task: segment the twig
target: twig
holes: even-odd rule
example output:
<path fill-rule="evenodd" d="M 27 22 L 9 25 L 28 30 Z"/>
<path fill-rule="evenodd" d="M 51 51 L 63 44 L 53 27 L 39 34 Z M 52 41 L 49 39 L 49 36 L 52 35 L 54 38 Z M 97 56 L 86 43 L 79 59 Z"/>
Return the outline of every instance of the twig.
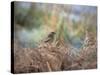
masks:
<path fill-rule="evenodd" d="M 52 70 L 50 66 L 49 62 L 46 62 L 47 66 L 49 71 L 51 72 Z"/>

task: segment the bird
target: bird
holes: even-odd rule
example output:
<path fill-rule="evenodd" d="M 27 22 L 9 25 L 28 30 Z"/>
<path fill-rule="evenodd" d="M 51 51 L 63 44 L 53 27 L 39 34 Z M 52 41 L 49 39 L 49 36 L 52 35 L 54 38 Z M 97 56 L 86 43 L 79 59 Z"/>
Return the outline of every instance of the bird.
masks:
<path fill-rule="evenodd" d="M 55 34 L 57 33 L 53 32 L 50 32 L 44 42 L 46 43 L 49 42 L 53 42 Z"/>

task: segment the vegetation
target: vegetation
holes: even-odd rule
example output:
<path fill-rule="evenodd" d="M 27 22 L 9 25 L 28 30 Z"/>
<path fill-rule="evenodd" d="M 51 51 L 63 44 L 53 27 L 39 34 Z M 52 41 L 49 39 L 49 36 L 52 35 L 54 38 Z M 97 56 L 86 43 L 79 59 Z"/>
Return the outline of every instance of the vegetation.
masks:
<path fill-rule="evenodd" d="M 58 71 L 68 70 L 87 69 L 93 69 L 97 68 L 97 8 L 94 6 L 71 5 L 58 4 L 54 4 L 46 3 L 47 4 L 41 3 L 19 2 L 15 2 L 14 9 L 15 7 L 14 14 L 15 21 L 14 28 L 15 28 L 14 31 L 15 35 L 14 36 L 14 72 L 16 73 L 35 72 L 39 72 Z M 51 33 L 54 32 L 55 34 L 49 37 L 50 33 Z M 47 40 L 49 39 L 51 41 L 45 42 L 45 40 Z M 50 37 L 52 36 L 53 38 Z"/>

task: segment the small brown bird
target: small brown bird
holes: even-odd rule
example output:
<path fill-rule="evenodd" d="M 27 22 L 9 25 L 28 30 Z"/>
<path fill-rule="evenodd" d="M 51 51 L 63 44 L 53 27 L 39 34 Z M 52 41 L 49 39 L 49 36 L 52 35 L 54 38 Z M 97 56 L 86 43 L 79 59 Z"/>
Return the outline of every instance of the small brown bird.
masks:
<path fill-rule="evenodd" d="M 45 43 L 49 42 L 53 42 L 55 34 L 57 34 L 55 32 L 51 32 L 47 37 L 45 41 L 44 40 Z"/>

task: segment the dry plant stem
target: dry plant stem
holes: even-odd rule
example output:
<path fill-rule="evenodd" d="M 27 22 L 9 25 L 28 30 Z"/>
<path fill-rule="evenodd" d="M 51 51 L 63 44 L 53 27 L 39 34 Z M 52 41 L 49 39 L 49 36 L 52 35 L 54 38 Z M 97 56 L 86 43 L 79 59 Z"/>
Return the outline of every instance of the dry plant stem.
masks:
<path fill-rule="evenodd" d="M 51 72 L 52 70 L 50 66 L 49 62 L 46 62 L 47 66 L 49 71 Z"/>

